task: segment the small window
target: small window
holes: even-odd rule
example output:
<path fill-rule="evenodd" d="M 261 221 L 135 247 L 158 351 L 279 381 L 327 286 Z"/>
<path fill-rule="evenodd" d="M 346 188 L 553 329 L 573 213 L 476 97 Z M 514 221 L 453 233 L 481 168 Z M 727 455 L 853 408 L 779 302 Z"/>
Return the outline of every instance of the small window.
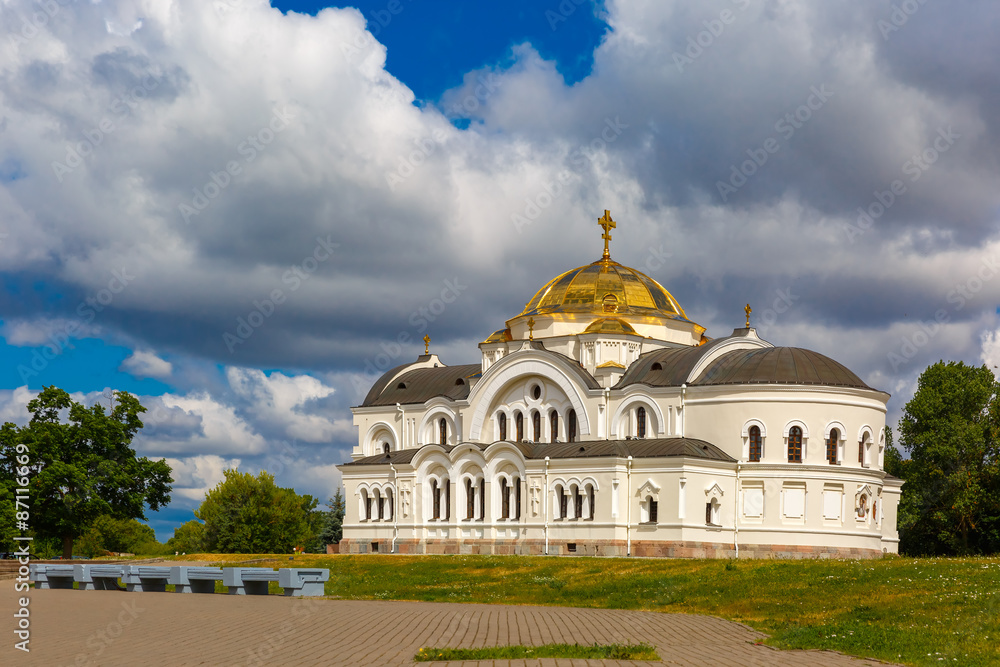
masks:
<path fill-rule="evenodd" d="M 558 424 L 559 418 L 558 413 L 555 409 L 550 412 L 550 442 L 558 442 Z"/>
<path fill-rule="evenodd" d="M 567 543 L 567 552 L 572 553 L 576 553 L 577 549 L 577 544 L 575 543 Z"/>
<path fill-rule="evenodd" d="M 466 520 L 472 520 L 475 516 L 475 486 L 471 478 L 466 478 L 466 485 L 465 483 L 467 505 L 466 508 Z"/>
<path fill-rule="evenodd" d="M 432 500 L 433 508 L 432 519 L 436 520 L 441 518 L 441 490 L 437 480 L 432 480 L 431 483 Z"/>
<path fill-rule="evenodd" d="M 577 418 L 575 410 L 570 410 L 568 414 L 568 422 L 567 426 L 568 432 L 568 442 L 575 442 L 577 438 Z"/>
<path fill-rule="evenodd" d="M 541 428 L 540 413 L 537 411 L 533 411 L 532 416 L 533 442 L 539 442 L 541 437 Z"/>
<path fill-rule="evenodd" d="M 617 297 L 613 294 L 608 293 L 603 298 L 603 311 L 606 313 L 612 313 L 617 312 L 618 308 L 618 301 Z"/>
<path fill-rule="evenodd" d="M 648 500 L 649 504 L 649 519 L 650 523 L 658 523 L 658 502 L 651 497 L 650 496 Z"/>
<path fill-rule="evenodd" d="M 524 437 L 523 428 L 524 427 L 523 420 L 523 414 L 520 412 L 515 412 L 515 419 L 516 441 L 519 442 L 523 441 Z"/>
<path fill-rule="evenodd" d="M 478 498 L 479 502 L 479 515 L 480 520 L 483 520 L 485 516 L 485 479 L 479 479 L 479 494 Z"/>
<path fill-rule="evenodd" d="M 750 427 L 748 434 L 749 434 L 749 461 L 754 462 L 758 462 L 761 460 L 762 452 L 762 444 L 761 431 L 758 426 L 755 425 Z"/>
<path fill-rule="evenodd" d="M 574 492 L 574 518 L 581 518 L 583 515 L 583 502 L 584 498 L 582 493 L 580 493 L 579 488 L 574 486 L 573 488 Z"/>
<path fill-rule="evenodd" d="M 588 485 L 589 501 L 589 519 L 593 521 L 595 514 L 595 490 L 593 485 Z"/>
<path fill-rule="evenodd" d="M 379 494 L 377 497 L 378 516 L 378 520 L 382 521 L 385 517 L 385 498 Z"/>
<path fill-rule="evenodd" d="M 557 490 L 559 498 L 559 519 L 566 519 L 568 515 L 568 497 L 563 487 L 559 486 Z"/>
<path fill-rule="evenodd" d="M 837 464 L 837 454 L 839 439 L 839 431 L 833 428 L 830 432 L 829 438 L 827 442 L 827 459 L 830 464 Z"/>
<path fill-rule="evenodd" d="M 457 380 L 456 378 L 455 385 L 457 386 L 461 386 L 465 384 L 465 383 L 464 379 L 460 378 L 458 378 Z"/>
<path fill-rule="evenodd" d="M 445 418 L 441 418 L 439 421 L 439 445 L 447 445 L 447 422 Z"/>
<path fill-rule="evenodd" d="M 711 525 L 712 523 L 712 506 L 710 501 L 706 505 L 706 524 Z"/>
<path fill-rule="evenodd" d="M 802 463 L 802 430 L 799 426 L 794 426 L 789 430 L 788 441 L 788 462 Z"/>
<path fill-rule="evenodd" d="M 397 389 L 406 389 L 406 385 L 405 382 L 401 382 L 397 384 Z"/>
<path fill-rule="evenodd" d="M 499 427 L 499 440 L 503 441 L 507 441 L 507 419 L 505 413 L 500 413 L 498 417 Z"/>
<path fill-rule="evenodd" d="M 662 364 L 659 362 L 654 362 L 649 370 L 654 371 L 662 371 Z"/>
<path fill-rule="evenodd" d="M 541 389 L 539 385 L 534 385 L 532 389 L 531 396 L 532 394 L 533 399 L 537 400 L 540 398 L 541 394 Z"/>
<path fill-rule="evenodd" d="M 637 410 L 637 429 L 636 434 L 638 438 L 645 438 L 646 434 L 646 411 L 644 407 L 639 407 Z"/>
<path fill-rule="evenodd" d="M 371 542 L 370 545 L 371 549 L 371 553 L 378 553 L 379 551 L 379 542 Z"/>
<path fill-rule="evenodd" d="M 388 454 L 390 453 L 390 445 L 388 442 L 384 442 L 382 446 L 383 452 L 383 453 Z"/>

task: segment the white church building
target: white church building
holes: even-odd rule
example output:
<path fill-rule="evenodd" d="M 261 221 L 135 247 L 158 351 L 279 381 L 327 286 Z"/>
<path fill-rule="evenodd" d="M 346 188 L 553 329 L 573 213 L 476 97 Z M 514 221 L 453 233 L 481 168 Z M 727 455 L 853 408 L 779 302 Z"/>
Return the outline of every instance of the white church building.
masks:
<path fill-rule="evenodd" d="M 608 245 L 615 224 L 606 210 L 603 219 L 605 247 L 602 259 L 560 274 L 542 287 L 519 313 L 480 344 L 481 364 L 449 366 L 427 350 L 413 362 L 386 371 L 352 412 L 360 437 L 350 462 L 340 466 L 348 502 L 340 553 L 521 554 L 693 557 L 873 557 L 897 551 L 896 513 L 902 482 L 883 472 L 886 393 L 867 386 L 856 374 L 827 356 L 805 349 L 775 346 L 759 337 L 749 322 L 728 336 L 708 339 L 667 290 L 649 276 L 611 260 Z"/>

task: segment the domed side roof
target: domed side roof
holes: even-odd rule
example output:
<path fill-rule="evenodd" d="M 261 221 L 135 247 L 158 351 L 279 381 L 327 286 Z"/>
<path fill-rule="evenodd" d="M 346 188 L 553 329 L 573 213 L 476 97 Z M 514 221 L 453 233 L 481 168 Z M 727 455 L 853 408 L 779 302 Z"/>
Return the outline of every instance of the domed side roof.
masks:
<path fill-rule="evenodd" d="M 610 260 L 599 260 L 594 263 L 573 269 L 556 277 L 541 288 L 527 304 L 521 315 L 540 315 L 563 312 L 568 313 L 594 313 L 648 315 L 687 320 L 686 315 L 674 297 L 656 281 L 640 272 Z"/>
<path fill-rule="evenodd" d="M 423 403 L 432 398 L 440 396 L 454 400 L 460 400 L 468 397 L 470 390 L 469 378 L 479 373 L 481 369 L 480 363 L 470 365 L 445 366 L 429 368 L 418 368 L 404 373 L 397 378 L 387 387 L 383 384 L 382 389 L 376 394 L 374 386 L 361 406 L 391 406 L 397 403 L 404 404 Z"/>
<path fill-rule="evenodd" d="M 626 372 L 614 387 L 621 388 L 633 384 L 645 384 L 651 386 L 681 386 L 701 357 L 729 338 L 719 338 L 697 347 L 675 347 L 658 349 L 642 354 L 631 364 Z"/>
<path fill-rule="evenodd" d="M 817 352 L 799 348 L 775 347 L 755 350 L 736 350 L 722 355 L 708 366 L 702 374 L 691 384 L 698 385 L 745 384 L 789 384 L 837 386 L 873 390 L 854 373 L 838 362 Z"/>

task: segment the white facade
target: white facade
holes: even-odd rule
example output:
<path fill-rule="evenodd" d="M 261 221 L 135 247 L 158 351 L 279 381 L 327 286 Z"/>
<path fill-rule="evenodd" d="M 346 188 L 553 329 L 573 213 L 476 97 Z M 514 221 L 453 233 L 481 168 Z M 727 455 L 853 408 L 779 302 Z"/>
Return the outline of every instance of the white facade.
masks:
<path fill-rule="evenodd" d="M 654 556 L 864 557 L 897 552 L 896 512 L 901 482 L 883 473 L 886 394 L 868 387 L 844 366 L 812 351 L 771 346 L 751 328 L 737 329 L 728 337 L 710 341 L 657 283 L 606 258 L 553 279 L 508 326 L 481 344 L 481 365 L 447 366 L 431 353 L 385 374 L 353 414 L 360 438 L 351 463 L 340 466 L 348 499 L 343 552 L 466 553 L 565 553 Z"/>

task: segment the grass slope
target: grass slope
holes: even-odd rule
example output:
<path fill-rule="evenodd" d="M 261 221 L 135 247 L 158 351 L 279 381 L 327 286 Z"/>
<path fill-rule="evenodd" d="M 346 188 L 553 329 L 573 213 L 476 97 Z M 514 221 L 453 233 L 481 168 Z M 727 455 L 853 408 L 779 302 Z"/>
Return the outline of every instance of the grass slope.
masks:
<path fill-rule="evenodd" d="M 782 648 L 832 649 L 857 656 L 918 665 L 1000 665 L 1000 558 L 941 559 L 890 558 L 870 561 L 808 560 L 795 561 L 614 559 L 499 556 L 365 556 L 306 556 L 262 566 L 285 567 L 330 567 L 332 576 L 326 587 L 327 594 L 350 599 L 401 599 L 450 602 L 520 604 L 629 609 L 708 614 L 742 622 L 772 636 L 765 643 Z M 226 560 L 262 557 L 226 556 Z M 197 556 L 207 561 L 219 556 Z"/>

